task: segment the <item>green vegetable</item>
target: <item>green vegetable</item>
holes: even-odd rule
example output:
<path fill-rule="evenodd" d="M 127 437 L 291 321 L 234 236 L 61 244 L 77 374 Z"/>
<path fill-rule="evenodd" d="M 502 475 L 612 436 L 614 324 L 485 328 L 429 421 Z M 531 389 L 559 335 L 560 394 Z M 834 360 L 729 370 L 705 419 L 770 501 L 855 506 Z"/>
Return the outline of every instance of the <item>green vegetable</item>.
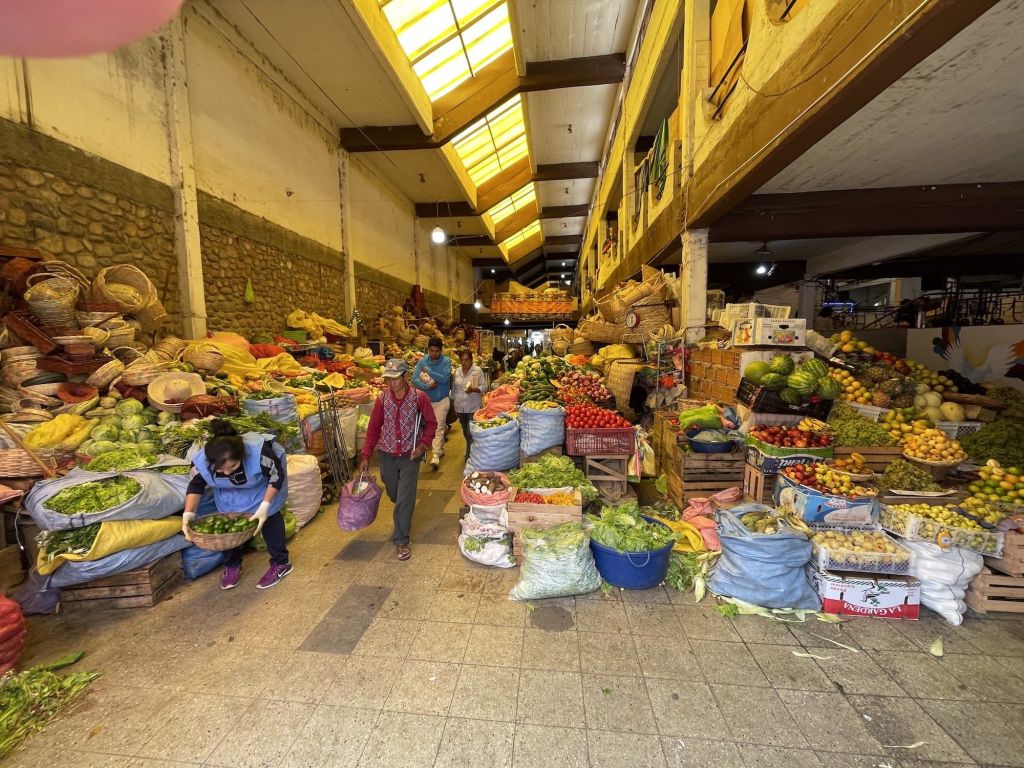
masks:
<path fill-rule="evenodd" d="M 178 420 L 175 414 L 165 411 L 161 411 L 157 417 L 157 423 L 162 426 L 172 423 Z"/>
<path fill-rule="evenodd" d="M 716 606 L 715 609 L 717 613 L 726 618 L 734 618 L 740 616 L 740 610 L 734 603 L 723 603 Z"/>
<path fill-rule="evenodd" d="M 174 475 L 187 475 L 191 470 L 191 465 L 174 465 L 172 466 L 168 466 L 156 468 L 155 471 L 165 474 Z"/>
<path fill-rule="evenodd" d="M 669 501 L 659 501 L 652 505 L 646 505 L 639 508 L 639 513 L 652 517 L 660 517 L 672 521 L 678 521 L 681 517 L 681 512 L 675 504 Z"/>
<path fill-rule="evenodd" d="M 283 517 L 286 539 L 290 539 L 295 533 L 297 529 L 297 521 L 294 515 L 289 509 L 286 503 L 280 512 Z M 266 550 L 266 545 L 261 532 L 255 536 L 249 543 L 253 548 L 259 550 Z"/>
<path fill-rule="evenodd" d="M 577 468 L 570 457 L 562 456 L 544 455 L 536 462 L 527 464 L 519 469 L 507 473 L 511 485 L 527 490 L 536 489 L 570 487 L 579 489 L 585 503 L 597 498 L 597 491 L 581 470 Z"/>
<path fill-rule="evenodd" d="M 688 592 L 693 588 L 694 578 L 700 571 L 700 564 L 696 553 L 687 553 L 671 552 L 669 559 L 669 565 L 665 580 L 665 583 L 681 592 Z"/>
<path fill-rule="evenodd" d="M 204 442 L 210 437 L 210 424 L 213 419 L 200 419 L 187 422 L 175 422 L 164 427 L 162 433 L 162 442 L 167 453 L 183 458 L 195 442 Z M 275 435 L 279 442 L 287 443 L 298 436 L 299 428 L 297 424 L 288 424 L 277 421 L 265 413 L 245 414 L 237 416 L 222 416 L 218 417 L 232 425 L 240 435 L 249 432 L 267 433 Z"/>
<path fill-rule="evenodd" d="M 90 446 L 88 455 L 93 456 L 97 456 L 101 454 L 115 450 L 118 448 L 118 444 L 109 440 L 94 440 Z"/>
<path fill-rule="evenodd" d="M 119 439 L 120 433 L 120 428 L 110 424 L 102 423 L 90 430 L 90 436 L 93 440 L 100 441 L 115 441 Z"/>
<path fill-rule="evenodd" d="M 1004 467 L 1018 467 L 1024 464 L 1024 423 L 1002 420 L 1002 412 L 999 421 L 987 424 L 977 431 L 963 436 L 958 440 L 970 457 L 981 463 L 994 458 Z"/>
<path fill-rule="evenodd" d="M 147 426 L 148 422 L 141 414 L 136 414 L 134 415 L 126 416 L 122 418 L 122 429 L 126 431 L 137 431 Z"/>
<path fill-rule="evenodd" d="M 124 446 L 97 456 L 84 466 L 86 470 L 99 472 L 124 471 L 142 468 L 154 464 L 157 460 L 157 454 L 144 452 L 137 446 Z"/>
<path fill-rule="evenodd" d="M 1001 420 L 1016 420 L 1020 421 L 1024 420 L 1024 391 L 1011 387 L 997 387 L 987 392 L 988 396 L 1000 402 L 1006 406 L 1004 410 L 1000 411 L 998 418 Z"/>
<path fill-rule="evenodd" d="M 885 447 L 894 445 L 895 441 L 884 426 L 863 416 L 850 406 L 843 402 L 834 402 L 828 421 L 835 433 L 834 444 L 840 446 Z"/>
<path fill-rule="evenodd" d="M 128 477 L 116 477 L 95 481 L 90 481 L 63 489 L 43 503 L 44 507 L 59 514 L 69 515 L 87 515 L 101 512 L 129 501 L 141 491 L 141 485 L 135 479 Z"/>
<path fill-rule="evenodd" d="M 140 414 L 146 409 L 141 402 L 133 398 L 126 398 L 117 403 L 114 409 L 118 416 L 123 417 Z"/>
<path fill-rule="evenodd" d="M 40 730 L 78 697 L 99 674 L 82 672 L 63 675 L 56 674 L 55 670 L 71 665 L 79 660 L 83 654 L 78 653 L 69 655 L 52 664 L 36 666 L 18 674 L 10 673 L 0 678 L 0 759 L 9 755 L 32 733 Z"/>
<path fill-rule="evenodd" d="M 84 527 L 58 531 L 42 531 L 37 537 L 37 542 L 46 555 L 48 561 L 52 561 L 58 556 L 64 554 L 86 555 L 92 547 L 99 532 L 101 523 L 94 523 Z"/>
<path fill-rule="evenodd" d="M 660 549 L 675 542 L 678 538 L 677 534 L 661 523 L 647 521 L 640 514 L 636 502 L 632 502 L 616 507 L 603 507 L 599 516 L 588 515 L 588 519 L 592 524 L 590 531 L 592 540 L 620 552 L 642 552 Z"/>

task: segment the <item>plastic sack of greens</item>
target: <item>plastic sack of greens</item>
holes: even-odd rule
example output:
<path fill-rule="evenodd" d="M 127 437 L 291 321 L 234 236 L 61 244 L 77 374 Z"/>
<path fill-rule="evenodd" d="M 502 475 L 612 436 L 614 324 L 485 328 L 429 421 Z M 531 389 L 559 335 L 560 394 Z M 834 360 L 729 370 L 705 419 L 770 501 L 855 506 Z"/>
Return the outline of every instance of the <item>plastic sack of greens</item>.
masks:
<path fill-rule="evenodd" d="M 184 493 L 175 488 L 164 476 L 154 472 L 102 473 L 73 470 L 67 476 L 37 483 L 24 500 L 25 509 L 41 530 L 60 530 L 84 526 L 109 520 L 161 519 L 181 511 L 184 504 Z"/>
<path fill-rule="evenodd" d="M 460 521 L 461 533 L 458 539 L 459 550 L 467 559 L 484 565 L 508 568 L 517 565 L 512 550 L 511 535 L 507 527 L 507 510 L 504 505 L 491 507 L 474 505 Z"/>
<path fill-rule="evenodd" d="M 680 412 L 679 415 L 679 422 L 681 429 L 685 430 L 693 426 L 709 429 L 719 429 L 723 428 L 722 412 L 718 406 L 710 403 L 704 406 Z"/>
<path fill-rule="evenodd" d="M 718 595 L 735 598 L 756 605 L 768 608 L 807 610 L 819 610 L 821 606 L 817 592 L 806 574 L 806 567 L 812 555 L 811 543 L 804 534 L 780 522 L 776 533 L 760 534 L 747 529 L 739 519 L 742 515 L 771 509 L 759 504 L 744 504 L 729 510 L 720 510 L 716 515 L 722 553 L 708 582 L 708 589 Z"/>
<path fill-rule="evenodd" d="M 904 540 L 899 542 L 911 552 L 910 574 L 921 582 L 921 602 L 953 625 L 960 625 L 967 608 L 964 598 L 969 584 L 982 570 L 984 563 L 982 555 L 955 547 L 944 551 L 938 545 L 926 542 Z"/>
<path fill-rule="evenodd" d="M 242 401 L 242 408 L 246 413 L 254 415 L 264 413 L 276 421 L 287 424 L 300 424 L 295 396 L 287 393 L 279 396 L 260 399 L 248 398 Z M 284 446 L 288 453 L 298 453 L 305 449 L 300 429 L 300 435 L 289 441 Z"/>
<path fill-rule="evenodd" d="M 548 529 L 522 528 L 518 534 L 522 543 L 524 561 L 521 568 L 520 581 L 511 591 L 510 598 L 516 600 L 526 600 L 573 596 L 593 592 L 601 586 L 601 580 L 589 544 L 589 540 L 581 522 L 572 521 Z"/>
<path fill-rule="evenodd" d="M 125 550 L 96 561 L 68 562 L 49 577 L 47 588 L 55 587 L 60 588 L 72 586 L 134 570 L 190 546 L 181 533 L 159 542 L 141 547 Z"/>
<path fill-rule="evenodd" d="M 564 411 L 561 407 L 555 407 L 540 409 L 532 407 L 532 403 L 528 402 L 523 404 L 519 411 L 520 429 L 520 444 L 522 452 L 528 456 L 533 456 L 555 446 L 560 446 L 565 442 Z"/>
<path fill-rule="evenodd" d="M 305 454 L 287 456 L 287 472 L 289 483 L 288 507 L 292 512 L 300 529 L 312 519 L 320 509 L 323 495 L 323 484 L 318 460 L 313 456 Z"/>
<path fill-rule="evenodd" d="M 476 422 L 471 422 L 470 429 L 472 440 L 469 459 L 466 464 L 466 474 L 475 471 L 502 471 L 518 467 L 520 446 L 520 427 L 517 419 L 511 417 L 507 422 L 495 426 L 483 427 Z M 499 418 L 508 418 L 507 414 L 501 414 Z"/>
<path fill-rule="evenodd" d="M 135 548 L 158 542 L 176 535 L 181 529 L 181 521 L 176 516 L 159 520 L 119 520 L 93 524 L 86 527 L 42 532 L 38 538 L 40 546 L 36 566 L 40 574 L 49 575 L 67 562 L 95 561 L 127 549 Z"/>

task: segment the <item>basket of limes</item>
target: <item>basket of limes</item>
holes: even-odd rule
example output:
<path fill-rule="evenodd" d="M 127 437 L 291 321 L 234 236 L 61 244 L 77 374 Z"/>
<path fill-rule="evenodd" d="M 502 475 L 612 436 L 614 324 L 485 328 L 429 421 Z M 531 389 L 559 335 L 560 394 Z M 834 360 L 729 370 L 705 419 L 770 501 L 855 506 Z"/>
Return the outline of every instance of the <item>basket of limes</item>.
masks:
<path fill-rule="evenodd" d="M 241 546 L 255 535 L 257 524 L 250 513 L 219 513 L 201 517 L 189 524 L 191 542 L 201 548 L 214 551 L 225 551 Z"/>

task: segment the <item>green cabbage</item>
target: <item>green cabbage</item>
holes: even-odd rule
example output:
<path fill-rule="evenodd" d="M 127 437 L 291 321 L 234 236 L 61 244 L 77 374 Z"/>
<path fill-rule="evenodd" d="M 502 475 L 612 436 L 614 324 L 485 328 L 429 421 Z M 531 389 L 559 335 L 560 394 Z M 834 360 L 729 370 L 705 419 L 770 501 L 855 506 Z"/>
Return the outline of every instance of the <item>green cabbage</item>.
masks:
<path fill-rule="evenodd" d="M 108 440 L 100 440 L 96 439 L 90 446 L 89 456 L 97 456 L 110 451 L 116 450 L 118 447 L 118 443 Z"/>
<path fill-rule="evenodd" d="M 137 446 L 138 450 L 146 453 L 159 454 L 163 451 L 162 445 L 159 441 L 151 440 L 145 440 L 138 443 Z"/>
<path fill-rule="evenodd" d="M 145 417 L 140 414 L 136 414 L 122 417 L 122 428 L 127 431 L 136 431 L 140 430 L 148 425 Z"/>
<path fill-rule="evenodd" d="M 112 424 L 105 424 L 101 424 L 93 428 L 90 433 L 90 437 L 94 440 L 99 441 L 115 441 L 119 439 L 120 434 L 120 430 Z"/>
<path fill-rule="evenodd" d="M 173 422 L 177 420 L 176 415 L 169 412 L 163 411 L 158 414 L 157 419 L 158 424 L 162 426 Z"/>
<path fill-rule="evenodd" d="M 143 403 L 133 398 L 126 398 L 117 403 L 114 409 L 118 416 L 124 417 L 141 414 L 144 409 Z"/>

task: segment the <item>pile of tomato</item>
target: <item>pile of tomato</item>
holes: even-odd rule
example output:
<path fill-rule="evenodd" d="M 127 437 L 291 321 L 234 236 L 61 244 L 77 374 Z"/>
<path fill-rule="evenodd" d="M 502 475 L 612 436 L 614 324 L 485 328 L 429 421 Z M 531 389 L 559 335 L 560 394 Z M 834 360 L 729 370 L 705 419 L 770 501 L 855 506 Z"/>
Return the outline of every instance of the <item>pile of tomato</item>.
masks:
<path fill-rule="evenodd" d="M 632 424 L 614 411 L 592 405 L 581 405 L 569 405 L 566 410 L 566 427 L 572 429 L 608 429 L 631 428 Z"/>

